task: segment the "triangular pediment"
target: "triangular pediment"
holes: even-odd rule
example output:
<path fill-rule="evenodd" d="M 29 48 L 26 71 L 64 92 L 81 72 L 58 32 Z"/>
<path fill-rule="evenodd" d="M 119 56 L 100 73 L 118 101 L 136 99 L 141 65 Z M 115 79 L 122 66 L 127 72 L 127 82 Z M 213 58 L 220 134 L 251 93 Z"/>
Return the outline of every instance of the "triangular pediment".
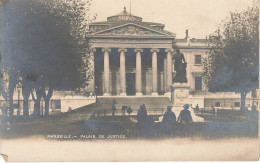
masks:
<path fill-rule="evenodd" d="M 145 27 L 141 25 L 138 25 L 133 23 L 129 23 L 127 24 L 121 25 L 110 28 L 100 31 L 97 32 L 92 35 L 97 35 L 114 36 L 172 36 L 169 34 L 167 34 L 161 31 L 158 31 L 151 28 Z"/>

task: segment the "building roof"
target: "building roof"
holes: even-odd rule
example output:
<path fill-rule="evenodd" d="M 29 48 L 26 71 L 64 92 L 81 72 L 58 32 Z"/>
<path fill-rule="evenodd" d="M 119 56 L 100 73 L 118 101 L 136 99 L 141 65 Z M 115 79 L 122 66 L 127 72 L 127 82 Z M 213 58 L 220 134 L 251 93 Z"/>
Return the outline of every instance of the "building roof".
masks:
<path fill-rule="evenodd" d="M 125 7 L 124 6 L 124 10 L 113 16 L 110 17 L 119 16 L 126 16 L 124 15 L 131 16 L 135 16 L 133 15 L 125 9 L 127 8 Z M 137 17 L 136 15 L 135 17 Z M 140 17 L 139 16 L 139 18 L 140 18 Z"/>
<path fill-rule="evenodd" d="M 165 25 L 161 23 L 151 22 L 144 22 L 141 17 L 140 17 L 133 15 L 127 11 L 125 7 L 124 6 L 124 10 L 121 12 L 112 16 L 107 17 L 107 21 L 94 22 L 90 24 L 90 32 L 92 36 L 104 38 L 102 37 L 117 37 L 117 38 L 121 37 L 125 38 L 126 37 L 151 38 L 161 38 L 174 39 L 174 40 L 178 47 L 183 48 L 208 48 L 209 44 L 207 39 L 197 39 L 193 38 L 187 39 L 177 39 L 175 38 L 176 34 L 169 31 L 164 30 Z"/>
<path fill-rule="evenodd" d="M 190 42 L 193 43 L 203 43 L 201 44 L 205 43 L 204 44 L 208 43 L 208 40 L 204 39 L 199 39 L 194 38 L 190 39 Z M 186 43 L 187 41 L 187 39 L 176 39 L 174 40 L 178 43 Z"/>
<path fill-rule="evenodd" d="M 91 33 L 95 33 L 106 30 L 106 29 L 108 30 L 114 28 L 118 26 L 122 26 L 122 25 L 131 23 L 132 24 L 138 25 L 145 28 L 153 30 L 166 35 L 175 37 L 175 34 L 171 32 L 164 30 L 165 25 L 161 23 L 149 22 L 143 22 L 141 17 L 140 17 L 133 15 L 127 11 L 126 12 L 126 8 L 124 6 L 124 10 L 121 12 L 115 15 L 107 17 L 107 21 L 95 22 L 91 23 L 90 26 L 90 31 Z"/>

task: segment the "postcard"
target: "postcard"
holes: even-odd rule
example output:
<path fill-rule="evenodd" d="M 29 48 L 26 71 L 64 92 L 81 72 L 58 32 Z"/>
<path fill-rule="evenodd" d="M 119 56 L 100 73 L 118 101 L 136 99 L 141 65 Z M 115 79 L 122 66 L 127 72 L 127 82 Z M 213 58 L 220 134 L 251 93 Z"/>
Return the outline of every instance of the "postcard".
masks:
<path fill-rule="evenodd" d="M 259 161 L 258 116 L 259 118 L 259 1 L 237 0 L 138 0 L 0 0 L 1 24 L 1 60 L 0 127 L 0 154 L 10 162 L 54 162 L 139 161 Z"/>

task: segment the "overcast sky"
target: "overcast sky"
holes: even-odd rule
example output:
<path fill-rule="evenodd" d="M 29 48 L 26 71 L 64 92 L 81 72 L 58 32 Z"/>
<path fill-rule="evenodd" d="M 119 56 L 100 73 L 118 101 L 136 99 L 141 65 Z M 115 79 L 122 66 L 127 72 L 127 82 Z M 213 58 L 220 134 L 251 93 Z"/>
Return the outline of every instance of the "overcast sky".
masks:
<path fill-rule="evenodd" d="M 165 29 L 172 32 L 176 33 L 176 38 L 185 38 L 185 30 L 189 28 L 189 34 L 191 38 L 204 38 L 208 35 L 214 32 L 217 28 L 219 23 L 228 16 L 230 11 L 241 11 L 252 5 L 252 0 L 132 0 L 132 14 L 143 18 L 143 21 L 151 21 L 165 24 Z M 107 16 L 111 16 L 123 11 L 123 7 L 126 6 L 128 12 L 130 9 L 130 0 L 92 0 L 92 12 L 97 13 L 97 17 L 96 21 L 106 21 Z"/>

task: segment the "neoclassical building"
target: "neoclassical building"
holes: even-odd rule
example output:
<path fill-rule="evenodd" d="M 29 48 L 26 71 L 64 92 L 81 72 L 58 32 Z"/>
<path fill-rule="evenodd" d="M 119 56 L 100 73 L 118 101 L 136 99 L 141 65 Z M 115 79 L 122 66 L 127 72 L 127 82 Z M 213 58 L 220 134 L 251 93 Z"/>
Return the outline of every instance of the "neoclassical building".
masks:
<path fill-rule="evenodd" d="M 185 39 L 176 39 L 176 34 L 165 30 L 165 25 L 160 23 L 146 22 L 140 17 L 132 15 L 124 9 L 122 12 L 113 16 L 107 17 L 106 21 L 91 23 L 89 27 L 92 39 L 92 54 L 94 58 L 94 67 L 95 77 L 90 83 L 90 92 L 96 89 L 98 96 L 118 96 L 122 97 L 127 96 L 165 96 L 172 100 L 174 105 L 182 105 L 183 103 L 198 104 L 202 107 L 225 107 L 240 108 L 240 98 L 239 94 L 229 93 L 221 93 L 215 94 L 209 93 L 203 84 L 202 79 L 202 59 L 207 56 L 210 46 L 207 39 L 199 39 L 189 38 L 188 32 Z M 172 80 L 175 74 L 174 66 L 174 61 L 172 61 L 172 56 L 174 52 L 173 45 L 176 45 L 180 48 L 185 57 L 187 64 L 187 75 L 188 83 L 182 84 L 176 83 L 174 85 Z M 252 94 L 248 95 L 247 104 L 249 106 L 252 100 Z"/>
<path fill-rule="evenodd" d="M 96 92 L 99 98 L 127 98 L 138 97 L 147 98 L 148 101 L 158 97 L 159 101 L 166 98 L 173 106 L 181 108 L 186 103 L 194 105 L 199 104 L 199 108 L 209 108 L 213 107 L 217 108 L 240 109 L 240 94 L 230 93 L 210 93 L 203 84 L 202 75 L 202 62 L 204 57 L 206 57 L 211 47 L 206 39 L 200 39 L 190 38 L 186 30 L 186 39 L 177 39 L 175 34 L 164 29 L 165 25 L 160 23 L 148 22 L 143 21 L 141 17 L 132 15 L 124 9 L 123 12 L 113 16 L 107 17 L 107 21 L 91 23 L 89 27 L 91 40 L 91 55 L 93 59 L 92 65 L 94 73 L 94 78 L 89 81 L 89 85 L 86 92 Z M 70 106 L 74 109 L 96 102 L 94 96 L 89 97 L 83 92 L 80 93 L 64 91 L 55 91 L 50 101 L 50 109 L 55 112 L 66 112 Z M 188 82 L 184 84 L 173 83 L 174 74 L 175 76 L 174 63 L 172 57 L 175 52 L 173 48 L 177 45 L 183 54 L 187 63 L 187 76 Z M 13 104 L 14 102 L 15 113 L 18 109 L 22 110 L 23 106 L 23 99 L 21 93 L 21 88 L 17 88 L 14 93 Z M 250 107 L 253 103 L 257 106 L 258 99 L 256 91 L 248 94 L 246 101 L 246 106 Z M 29 107 L 32 114 L 34 103 L 30 97 Z M 4 104 L 4 99 L 0 95 L 0 105 Z M 44 103 L 42 100 L 40 108 L 44 108 Z"/>
<path fill-rule="evenodd" d="M 164 30 L 164 24 L 147 22 L 143 22 L 141 17 L 130 15 L 125 9 L 124 11 L 114 16 L 108 17 L 107 21 L 92 23 L 89 27 L 93 41 L 92 43 L 95 68 L 95 77 L 94 84 L 97 88 L 99 95 L 108 96 L 115 95 L 126 96 L 130 96 L 134 95 L 138 96 L 143 95 L 161 95 L 165 93 L 170 93 L 170 87 L 172 84 L 172 54 L 173 52 L 172 45 L 175 39 L 175 34 Z"/>

